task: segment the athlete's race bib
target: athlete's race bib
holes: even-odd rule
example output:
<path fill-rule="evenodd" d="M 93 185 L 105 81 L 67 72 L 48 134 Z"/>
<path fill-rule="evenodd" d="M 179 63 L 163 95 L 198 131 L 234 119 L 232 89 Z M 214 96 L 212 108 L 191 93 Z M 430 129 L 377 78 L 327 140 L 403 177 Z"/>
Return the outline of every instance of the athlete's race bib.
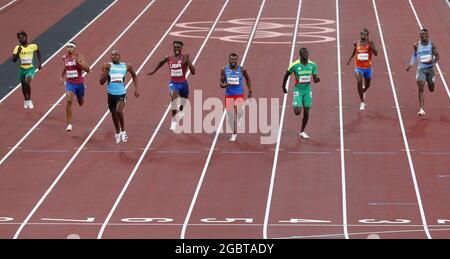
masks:
<path fill-rule="evenodd" d="M 32 58 L 21 58 L 21 64 L 26 65 L 32 64 Z"/>
<path fill-rule="evenodd" d="M 181 69 L 172 69 L 171 72 L 171 76 L 174 77 L 182 77 L 183 75 L 183 70 Z"/>
<path fill-rule="evenodd" d="M 227 77 L 227 83 L 230 85 L 239 85 L 239 77 Z"/>
<path fill-rule="evenodd" d="M 421 55 L 420 58 L 420 62 L 424 63 L 427 62 L 431 61 L 432 59 L 432 55 Z"/>
<path fill-rule="evenodd" d="M 66 71 L 66 77 L 69 78 L 77 78 L 78 76 L 78 71 L 76 70 L 70 70 Z"/>
<path fill-rule="evenodd" d="M 367 53 L 359 53 L 357 57 L 359 59 L 357 60 L 363 61 L 367 61 L 369 58 L 369 54 Z"/>
<path fill-rule="evenodd" d="M 123 83 L 123 74 L 110 74 L 110 76 L 111 82 L 116 83 Z"/>
<path fill-rule="evenodd" d="M 307 75 L 305 76 L 300 76 L 299 79 L 299 83 L 309 83 L 311 80 L 311 75 Z"/>

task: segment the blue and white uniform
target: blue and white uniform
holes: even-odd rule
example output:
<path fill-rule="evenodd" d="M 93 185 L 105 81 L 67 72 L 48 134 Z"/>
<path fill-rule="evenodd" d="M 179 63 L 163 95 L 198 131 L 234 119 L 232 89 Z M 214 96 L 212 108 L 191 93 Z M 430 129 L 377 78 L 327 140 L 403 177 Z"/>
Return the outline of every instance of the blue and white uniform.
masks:
<path fill-rule="evenodd" d="M 414 64 L 417 59 L 418 67 L 416 77 L 416 81 L 427 81 L 428 85 L 434 85 L 435 77 L 433 68 L 434 64 L 433 63 L 429 64 L 424 63 L 431 61 L 434 57 L 432 49 L 432 42 L 429 40 L 427 45 L 423 45 L 420 40 L 417 45 L 417 51 L 413 55 L 412 59 L 411 64 Z"/>
<path fill-rule="evenodd" d="M 242 95 L 244 94 L 243 83 L 243 76 L 241 71 L 241 67 L 239 66 L 236 67 L 236 70 L 231 70 L 229 65 L 228 64 L 225 68 L 225 80 L 226 82 L 229 86 L 226 88 L 225 93 L 226 96 L 233 96 Z"/>

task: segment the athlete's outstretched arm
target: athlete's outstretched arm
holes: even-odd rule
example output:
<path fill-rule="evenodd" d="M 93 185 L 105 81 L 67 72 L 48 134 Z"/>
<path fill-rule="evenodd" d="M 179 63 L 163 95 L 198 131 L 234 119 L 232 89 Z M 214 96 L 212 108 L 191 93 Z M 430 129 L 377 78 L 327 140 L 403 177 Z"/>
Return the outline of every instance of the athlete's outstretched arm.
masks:
<path fill-rule="evenodd" d="M 406 69 L 407 72 L 408 70 L 408 73 L 411 68 L 413 64 L 414 65 L 416 63 L 417 59 L 417 44 L 414 44 L 413 46 L 413 50 L 414 50 L 411 57 L 410 63 Z"/>
<path fill-rule="evenodd" d="M 221 88 L 225 88 L 229 86 L 228 85 L 226 81 L 225 74 L 225 70 L 226 69 L 222 68 L 221 73 L 220 82 L 220 86 Z"/>
<path fill-rule="evenodd" d="M 432 44 L 432 50 L 434 57 L 434 59 L 430 62 L 435 63 L 440 59 L 440 56 L 437 50 L 437 46 L 433 43 Z"/>
<path fill-rule="evenodd" d="M 134 87 L 135 85 L 135 89 L 134 93 L 135 97 L 139 97 L 138 86 L 138 78 L 136 73 L 134 69 L 131 64 L 127 64 L 127 71 L 131 74 L 133 81 Z"/>
<path fill-rule="evenodd" d="M 37 49 L 36 52 L 37 57 L 38 61 L 38 65 L 37 67 L 40 71 L 42 68 L 42 64 L 41 53 L 39 49 Z"/>
<path fill-rule="evenodd" d="M 77 60 L 76 59 L 77 64 L 81 66 L 82 70 L 83 70 L 88 73 L 90 72 L 90 68 L 89 66 L 82 55 L 78 55 Z"/>
<path fill-rule="evenodd" d="M 156 68 L 155 67 L 154 71 L 147 73 L 147 75 L 151 76 L 155 74 L 157 70 L 159 70 L 164 64 L 168 62 L 168 56 L 165 56 L 158 64 Z"/>
<path fill-rule="evenodd" d="M 372 52 L 375 56 L 378 56 L 378 50 L 377 50 L 375 45 L 373 41 L 369 41 L 369 44 L 371 48 Z"/>
<path fill-rule="evenodd" d="M 320 77 L 319 79 L 318 74 L 311 74 L 313 75 L 313 79 L 314 83 L 319 83 L 320 81 Z"/>
<path fill-rule="evenodd" d="M 63 86 L 64 78 L 64 77 L 66 74 L 66 68 L 64 67 L 61 73 L 59 81 L 60 81 L 60 86 Z"/>
<path fill-rule="evenodd" d="M 248 95 L 249 98 L 252 98 L 252 92 L 251 81 L 246 69 L 242 68 L 242 73 L 246 81 L 247 87 L 249 92 Z"/>
<path fill-rule="evenodd" d="M 186 54 L 186 61 L 189 68 L 189 71 L 190 69 L 192 75 L 195 75 L 196 70 L 195 69 L 195 68 L 191 62 L 190 59 L 189 54 Z"/>
<path fill-rule="evenodd" d="M 100 78 L 100 84 L 103 85 L 107 81 L 110 68 L 110 64 L 108 63 L 104 63 L 104 65 L 102 67 L 102 72 Z"/>
<path fill-rule="evenodd" d="M 287 80 L 288 80 L 291 73 L 288 71 L 286 71 L 286 72 L 283 79 L 282 89 L 284 93 L 287 93 L 287 90 L 286 86 Z"/>
<path fill-rule="evenodd" d="M 354 56 L 355 56 L 356 52 L 357 43 L 355 42 L 353 42 L 354 46 L 353 52 L 352 53 L 349 59 L 348 60 L 347 65 L 349 65 Z"/>
<path fill-rule="evenodd" d="M 12 60 L 14 64 L 18 59 L 20 55 L 22 48 L 21 44 L 20 46 L 19 44 L 17 51 L 18 52 L 14 52 L 13 55 Z"/>

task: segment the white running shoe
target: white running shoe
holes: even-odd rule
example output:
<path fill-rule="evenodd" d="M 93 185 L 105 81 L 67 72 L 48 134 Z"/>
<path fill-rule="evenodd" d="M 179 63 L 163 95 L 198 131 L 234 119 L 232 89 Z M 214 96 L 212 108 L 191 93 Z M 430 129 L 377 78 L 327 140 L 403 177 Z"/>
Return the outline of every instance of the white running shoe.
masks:
<path fill-rule="evenodd" d="M 418 116 L 425 116 L 426 114 L 423 108 L 420 108 L 419 113 L 418 111 Z"/>
<path fill-rule="evenodd" d="M 27 109 L 28 107 L 28 101 L 25 100 L 24 103 L 24 109 Z"/>
<path fill-rule="evenodd" d="M 363 102 L 361 102 L 359 110 L 362 110 L 360 111 L 365 110 L 365 106 L 367 105 Z"/>
<path fill-rule="evenodd" d="M 232 142 L 236 141 L 237 135 L 238 134 L 232 134 L 229 140 Z"/>
<path fill-rule="evenodd" d="M 33 109 L 34 107 L 33 103 L 30 99 L 28 102 L 28 107 L 29 109 Z"/>
<path fill-rule="evenodd" d="M 72 131 L 72 125 L 70 124 L 68 124 L 66 130 L 67 131 Z"/>
<path fill-rule="evenodd" d="M 310 138 L 305 132 L 301 132 L 298 134 L 302 137 L 301 138 L 305 139 L 309 139 Z"/>
<path fill-rule="evenodd" d="M 177 122 L 173 120 L 171 121 L 170 130 L 173 131 L 176 129 L 177 123 Z"/>
<path fill-rule="evenodd" d="M 119 133 L 117 134 L 115 134 L 115 141 L 117 144 L 120 143 L 121 139 L 121 134 Z"/>
<path fill-rule="evenodd" d="M 127 142 L 128 138 L 128 136 L 126 132 L 127 131 L 121 131 L 119 134 L 121 135 L 121 139 L 123 142 Z"/>

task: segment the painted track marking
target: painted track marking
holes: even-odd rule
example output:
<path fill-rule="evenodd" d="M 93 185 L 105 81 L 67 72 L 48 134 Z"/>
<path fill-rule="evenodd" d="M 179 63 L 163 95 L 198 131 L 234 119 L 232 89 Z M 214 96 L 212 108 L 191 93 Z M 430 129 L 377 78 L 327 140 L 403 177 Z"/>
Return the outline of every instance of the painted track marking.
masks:
<path fill-rule="evenodd" d="M 213 141 L 211 147 L 209 151 L 208 156 L 203 169 L 192 200 L 183 225 L 180 237 L 182 239 L 184 239 L 191 215 L 195 205 L 198 196 L 204 179 L 206 175 L 207 169 L 213 153 L 214 152 L 216 143 L 217 143 L 218 137 L 222 128 L 226 114 L 226 111 L 224 110 Z M 242 67 L 245 62 L 246 58 L 257 28 L 266 0 L 262 0 L 261 6 L 257 15 L 252 31 L 248 40 L 247 45 L 242 58 L 241 63 Z"/>
<path fill-rule="evenodd" d="M 171 109 L 170 102 L 157 127 L 157 130 L 154 132 L 142 153 L 131 174 L 121 192 L 115 202 L 107 217 L 102 225 L 97 237 L 98 239 L 102 238 L 104 232 L 113 214 L 125 193 L 128 187 L 135 175 L 146 154 L 154 140 L 158 132 L 169 112 Z M 215 27 L 227 5 L 230 0 L 226 0 L 223 6 L 216 19 L 216 22 L 212 26 L 208 34 L 203 41 L 202 45 L 192 63 L 195 64 L 199 57 L 209 38 L 213 32 Z M 176 23 L 174 22 L 170 29 L 167 31 L 167 35 Z M 186 78 L 190 75 L 188 71 Z M 192 0 L 188 3 L 190 4 Z"/>
<path fill-rule="evenodd" d="M 95 127 L 94 129 L 89 135 L 75 153 L 50 186 L 20 226 L 13 238 L 17 239 L 20 234 L 22 230 L 37 210 L 65 173 L 75 159 L 78 155 L 84 148 L 84 147 L 93 135 L 95 131 Z M 125 29 L 109 46 L 95 62 L 90 66 L 92 67 L 99 62 L 102 57 L 113 47 L 115 43 L 119 41 L 122 37 L 136 22 L 153 4 L 157 0 L 152 0 L 139 14 Z M 53 106 L 42 118 L 38 123 L 39 123 L 57 106 Z M 100 121 L 96 126 L 96 129 L 100 124 L 106 117 L 107 113 L 106 112 Z M 147 61 L 148 61 L 149 57 L 148 57 L 141 66 L 137 72 L 138 73 L 142 68 Z M 65 93 L 60 99 L 58 103 L 65 97 Z M 131 79 L 127 85 L 127 88 L 132 81 Z"/>
<path fill-rule="evenodd" d="M 401 112 L 399 108 L 397 108 L 397 113 L 399 120 L 399 122 L 402 133 L 403 140 L 409 164 L 411 176 L 413 181 L 416 197 L 419 207 L 420 214 L 426 236 L 430 239 L 432 238 L 428 228 L 424 210 L 422 203 L 420 192 L 418 184 L 416 177 L 413 163 L 408 141 L 406 134 L 402 116 Z M 399 102 L 397 96 L 397 92 L 394 90 L 396 89 L 392 75 L 391 70 L 389 59 L 389 55 L 388 55 L 385 43 L 382 29 L 375 0 L 372 0 L 373 7 L 377 22 L 380 37 L 382 44 L 385 59 L 389 77 L 390 83 L 396 106 L 399 107 Z"/>

